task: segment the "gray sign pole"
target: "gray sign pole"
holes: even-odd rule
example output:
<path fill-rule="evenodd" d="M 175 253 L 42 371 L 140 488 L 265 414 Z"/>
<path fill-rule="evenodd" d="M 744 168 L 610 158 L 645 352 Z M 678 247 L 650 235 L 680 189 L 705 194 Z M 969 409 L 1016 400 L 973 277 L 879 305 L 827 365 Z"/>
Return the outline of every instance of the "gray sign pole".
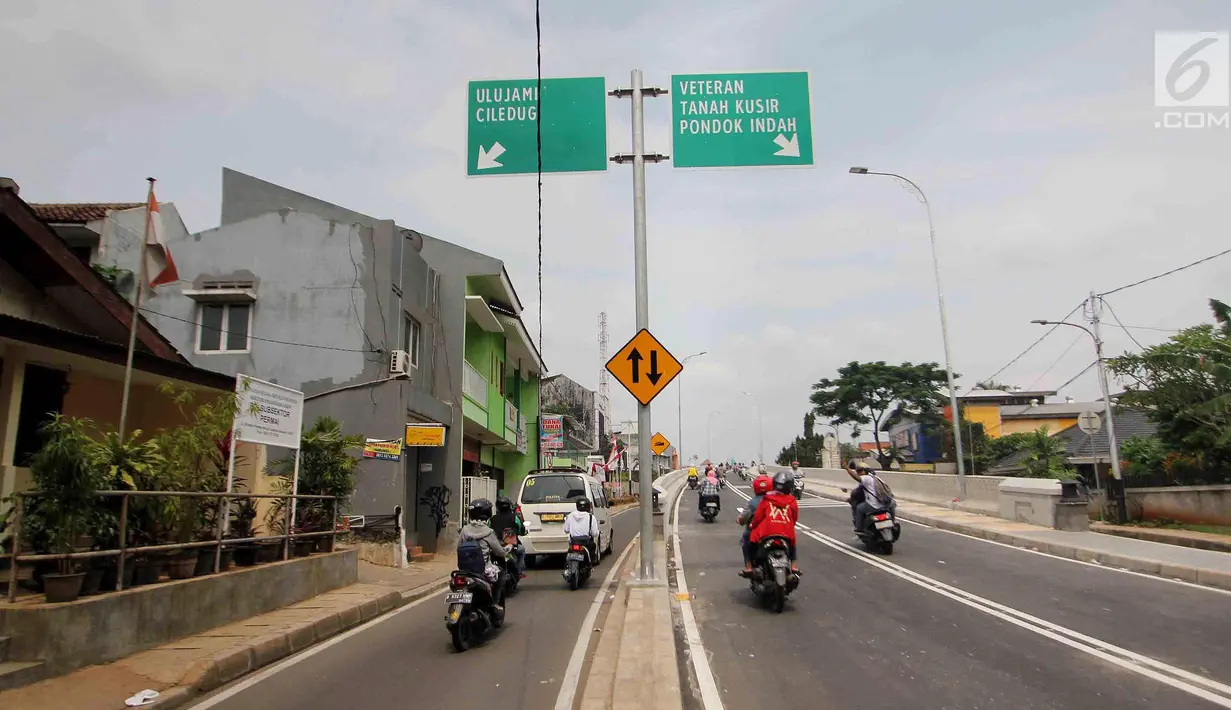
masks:
<path fill-rule="evenodd" d="M 644 144 L 644 95 L 654 97 L 667 93 L 664 89 L 643 87 L 642 71 L 631 70 L 631 89 L 617 89 L 609 92 L 612 96 L 632 98 L 631 123 L 632 153 L 613 156 L 612 161 L 618 163 L 631 163 L 633 168 L 633 205 L 634 231 L 636 327 L 638 331 L 649 328 L 648 286 L 648 263 L 646 237 L 645 161 L 659 162 L 668 158 L 659 154 L 646 155 Z M 640 506 L 640 580 L 651 581 L 655 578 L 654 561 L 653 510 L 649 503 L 653 497 L 653 462 L 649 442 L 652 430 L 649 405 L 638 405 L 637 434 Z"/>

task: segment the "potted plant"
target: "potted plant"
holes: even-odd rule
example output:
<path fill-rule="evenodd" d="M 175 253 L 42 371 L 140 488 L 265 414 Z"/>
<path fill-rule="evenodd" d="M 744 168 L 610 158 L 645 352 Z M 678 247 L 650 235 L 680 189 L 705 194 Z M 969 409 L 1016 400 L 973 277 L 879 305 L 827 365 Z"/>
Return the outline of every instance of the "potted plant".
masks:
<path fill-rule="evenodd" d="M 331 511 L 343 509 L 354 490 L 359 459 L 352 453 L 362 450 L 364 436 L 346 435 L 340 422 L 329 417 L 318 417 L 310 428 L 303 432 L 299 454 L 299 494 L 334 496 L 337 500 L 336 506 L 328 500 L 302 500 L 296 507 L 294 530 L 312 532 L 332 530 L 335 524 Z M 271 468 L 276 479 L 273 484 L 274 493 L 289 494 L 293 491 L 293 472 L 294 460 L 293 455 L 271 463 Z M 272 529 L 284 520 L 285 499 L 276 499 L 266 520 Z M 333 551 L 333 536 L 321 536 L 313 540 L 317 551 Z"/>
<path fill-rule="evenodd" d="M 45 442 L 30 460 L 31 475 L 40 499 L 38 507 L 46 522 L 51 552 L 55 554 L 71 554 L 79 538 L 86 532 L 95 504 L 100 477 L 90 434 L 90 421 L 56 415 L 40 429 Z M 71 559 L 57 560 L 57 572 L 42 575 L 47 602 L 54 603 L 73 601 L 80 595 L 85 575 Z"/>
<path fill-rule="evenodd" d="M 257 537 L 258 530 L 254 523 L 257 516 L 257 510 L 255 500 L 249 498 L 236 501 L 233 505 L 230 536 L 239 539 Z M 250 543 L 242 543 L 233 547 L 234 551 L 234 560 L 236 565 L 246 567 L 254 565 L 257 561 L 257 545 Z"/>

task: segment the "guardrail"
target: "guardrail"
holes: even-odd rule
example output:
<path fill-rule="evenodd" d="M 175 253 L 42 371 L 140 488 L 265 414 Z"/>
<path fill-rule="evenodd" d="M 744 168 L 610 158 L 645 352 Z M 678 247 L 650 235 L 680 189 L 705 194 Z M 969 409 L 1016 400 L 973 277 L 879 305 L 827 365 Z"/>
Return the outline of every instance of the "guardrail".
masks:
<path fill-rule="evenodd" d="M 76 552 L 44 554 L 21 554 L 23 514 L 25 499 L 40 496 L 38 491 L 16 494 L 12 514 L 12 552 L 0 554 L 0 560 L 9 559 L 7 600 L 11 603 L 16 599 L 19 566 L 23 563 L 114 557 L 118 557 L 116 592 L 124 589 L 124 566 L 128 556 L 154 552 L 167 552 L 215 547 L 213 573 L 219 573 L 222 547 L 276 540 L 282 540 L 282 560 L 288 560 L 290 553 L 290 545 L 293 540 L 337 535 L 349 532 L 349 526 L 342 530 L 337 529 L 337 500 L 335 496 L 312 495 L 153 491 L 96 491 L 99 497 L 121 497 L 118 534 L 119 548 Z M 127 543 L 129 501 L 135 497 L 160 497 L 209 498 L 218 499 L 219 512 L 216 536 L 214 540 L 129 547 Z M 223 518 L 222 511 L 226 501 L 237 499 L 279 499 L 285 501 L 283 508 L 283 534 L 233 538 L 226 538 L 221 522 Z M 331 501 L 330 530 L 296 533 L 290 524 L 291 500 L 318 500 Z"/>

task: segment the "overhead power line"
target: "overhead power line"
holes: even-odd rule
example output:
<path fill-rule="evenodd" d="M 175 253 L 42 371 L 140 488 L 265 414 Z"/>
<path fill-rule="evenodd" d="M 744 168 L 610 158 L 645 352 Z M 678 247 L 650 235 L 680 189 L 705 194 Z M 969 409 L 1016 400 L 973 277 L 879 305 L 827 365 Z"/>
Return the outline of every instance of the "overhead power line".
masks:
<path fill-rule="evenodd" d="M 978 382 L 985 382 L 993 380 L 999 375 L 1016 363 L 1060 327 L 1059 325 L 1054 325 L 1041 336 L 1024 350 L 991 375 Z M 1065 321 L 1083 307 L 1087 300 L 1083 299 L 1070 312 L 1060 319 L 1060 321 Z"/>
<path fill-rule="evenodd" d="M 378 353 L 385 353 L 380 349 L 356 349 L 280 340 L 260 337 L 250 334 L 246 337 L 252 340 L 290 346 L 310 348 L 321 350 L 345 352 Z M 144 313 L 197 326 L 203 329 L 223 333 L 228 332 L 223 328 L 205 325 L 194 320 L 177 317 L 143 307 L 139 310 Z"/>
<path fill-rule="evenodd" d="M 1111 290 L 1097 295 L 1101 297 L 1109 295 L 1153 281 L 1176 273 L 1212 260 L 1231 253 L 1231 248 L 1170 270 Z"/>

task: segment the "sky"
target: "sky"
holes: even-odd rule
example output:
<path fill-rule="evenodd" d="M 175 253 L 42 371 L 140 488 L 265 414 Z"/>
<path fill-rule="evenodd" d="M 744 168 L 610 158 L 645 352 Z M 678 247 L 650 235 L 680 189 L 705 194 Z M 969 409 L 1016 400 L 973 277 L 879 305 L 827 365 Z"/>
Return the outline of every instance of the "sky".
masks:
<path fill-rule="evenodd" d="M 587 3 L 541 0 L 542 72 L 547 77 L 604 76 L 609 89 L 628 85 L 630 69 L 642 69 L 647 85 L 668 87 L 671 74 L 756 70 L 808 70 L 812 95 L 815 166 L 803 169 L 679 170 L 666 163 L 646 166 L 651 330 L 677 357 L 703 351 L 684 371 L 682 443 L 675 383 L 653 404 L 653 426 L 689 453 L 757 460 L 761 441 L 769 458 L 801 431 L 811 385 L 849 361 L 944 362 L 925 207 L 891 178 L 847 174 L 851 164 L 907 175 L 925 190 L 932 206 L 958 387 L 968 387 L 998 371 L 1044 332 L 1031 319 L 1060 319 L 1092 291 L 1104 292 L 1227 249 L 1231 196 L 1231 128 L 1156 128 L 1154 32 L 1228 30 L 1231 3 L 1186 0 L 840 1 L 796 0 Z M 506 262 L 532 334 L 539 331 L 537 186 L 533 176 L 466 178 L 466 87 L 470 80 L 535 77 L 535 8 L 531 1 L 166 0 L 9 0 L 0 22 L 0 173 L 17 179 L 28 202 L 141 201 L 147 176 L 158 177 L 159 199 L 176 204 L 192 232 L 218 226 L 223 166 L 496 256 Z M 631 169 L 614 165 L 604 172 L 543 177 L 542 343 L 548 369 L 596 388 L 600 366 L 596 317 L 608 313 L 611 354 L 635 333 Z M 1208 297 L 1229 298 L 1231 255 L 1106 297 L 1125 330 L 1104 311 L 1104 338 L 1112 355 L 1160 342 L 1176 329 L 1209 321 Z M 1094 360 L 1092 343 L 1079 330 L 1062 327 L 995 379 L 1025 387 L 1060 387 Z M 670 153 L 670 98 L 646 99 L 646 150 Z M 608 152 L 630 151 L 629 101 L 611 98 L 608 105 Z M 635 400 L 612 382 L 612 419 L 635 419 Z M 1088 401 L 1099 393 L 1092 370 L 1059 393 Z M 1224 63 L 1213 62 L 1213 81 L 1228 82 Z"/>

